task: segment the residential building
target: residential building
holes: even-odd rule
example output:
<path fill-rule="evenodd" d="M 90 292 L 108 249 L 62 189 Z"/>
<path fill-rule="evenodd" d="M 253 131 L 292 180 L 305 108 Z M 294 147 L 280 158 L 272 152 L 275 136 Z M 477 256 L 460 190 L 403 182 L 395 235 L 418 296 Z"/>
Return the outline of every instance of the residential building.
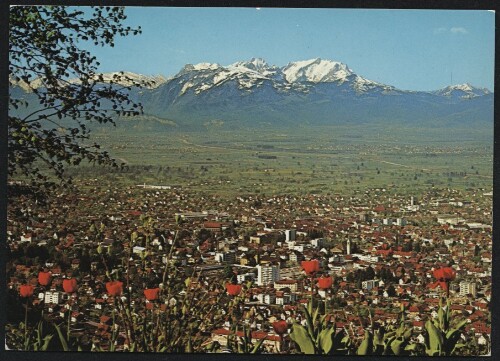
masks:
<path fill-rule="evenodd" d="M 279 265 L 268 265 L 264 266 L 262 265 L 258 265 L 257 268 L 258 273 L 257 278 L 257 284 L 260 286 L 269 284 L 279 280 L 280 278 L 280 269 Z"/>
<path fill-rule="evenodd" d="M 476 283 L 471 281 L 463 281 L 459 283 L 460 288 L 459 295 L 462 296 L 466 296 L 464 295 L 470 294 L 474 297 L 476 297 Z"/>

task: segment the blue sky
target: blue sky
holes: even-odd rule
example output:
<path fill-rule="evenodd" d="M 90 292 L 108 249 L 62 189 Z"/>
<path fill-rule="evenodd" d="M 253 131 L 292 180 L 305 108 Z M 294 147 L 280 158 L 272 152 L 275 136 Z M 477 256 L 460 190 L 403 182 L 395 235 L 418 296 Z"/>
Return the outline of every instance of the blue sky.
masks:
<path fill-rule="evenodd" d="M 271 65 L 283 66 L 289 62 L 314 58 L 329 59 L 345 63 L 356 73 L 369 79 L 408 90 L 434 90 L 450 85 L 468 82 L 475 86 L 493 89 L 494 79 L 494 13 L 489 11 L 329 9 L 221 8 L 180 8 L 126 7 L 127 25 L 143 27 L 143 34 L 118 39 L 114 48 L 92 50 L 102 64 L 100 70 L 104 72 L 122 70 L 151 75 L 155 74 L 174 75 L 187 63 L 212 62 L 226 65 L 255 57 L 262 57 Z"/>

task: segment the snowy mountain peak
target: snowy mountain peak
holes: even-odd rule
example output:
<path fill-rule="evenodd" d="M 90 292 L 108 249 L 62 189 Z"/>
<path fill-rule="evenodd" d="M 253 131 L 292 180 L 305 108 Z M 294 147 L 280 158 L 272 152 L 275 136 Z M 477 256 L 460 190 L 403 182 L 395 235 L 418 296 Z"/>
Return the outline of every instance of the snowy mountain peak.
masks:
<path fill-rule="evenodd" d="M 473 87 L 468 83 L 463 83 L 465 84 L 461 84 L 450 87 L 453 88 L 465 91 L 472 91 L 473 89 Z"/>
<path fill-rule="evenodd" d="M 473 98 L 479 96 L 486 95 L 492 93 L 486 88 L 479 88 L 475 87 L 468 83 L 452 85 L 436 91 L 433 93 L 442 96 L 452 97 L 469 98 Z"/>
<path fill-rule="evenodd" d="M 193 65 L 192 66 L 194 70 L 215 70 L 221 67 L 220 66 L 220 65 L 216 63 L 212 63 L 202 62 L 204 63 L 200 63 Z"/>
<path fill-rule="evenodd" d="M 244 68 L 255 71 L 260 73 L 264 73 L 270 69 L 270 67 L 266 61 L 264 59 L 260 58 L 253 58 L 249 61 L 239 62 L 234 63 L 228 67 L 239 68 Z"/>
<path fill-rule="evenodd" d="M 194 65 L 192 64 L 186 64 L 179 72 L 176 76 L 181 76 L 188 73 L 195 71 L 213 71 L 219 69 L 221 66 L 218 64 L 214 63 L 202 62 L 204 63 L 199 63 Z"/>
<path fill-rule="evenodd" d="M 302 61 L 292 62 L 283 68 L 284 77 L 289 83 L 306 81 L 315 83 L 324 82 L 345 81 L 350 76 L 354 74 L 345 64 L 338 62 L 318 58 Z"/>
<path fill-rule="evenodd" d="M 292 62 L 283 67 L 271 66 L 261 58 L 253 58 L 248 61 L 237 62 L 227 66 L 209 63 L 202 63 L 195 65 L 187 64 L 173 79 L 182 78 L 181 82 L 182 86 L 180 94 L 184 94 L 191 90 L 196 94 L 227 84 L 235 84 L 240 89 L 248 92 L 265 85 L 269 85 L 276 90 L 285 92 L 292 91 L 307 93 L 318 83 L 333 83 L 338 86 L 346 84 L 358 94 L 362 94 L 372 90 L 386 93 L 396 91 L 394 87 L 382 84 L 369 80 L 357 75 L 344 63 L 318 58 L 301 61 Z"/>
<path fill-rule="evenodd" d="M 154 76 L 145 75 L 129 72 L 113 72 L 109 73 L 103 73 L 102 75 L 104 82 L 115 82 L 120 85 L 127 86 L 133 85 L 138 83 L 143 85 L 146 89 L 147 88 L 151 89 L 156 88 L 166 82 L 168 79 L 162 75 L 152 75 Z M 117 77 L 120 77 L 121 79 L 117 81 Z"/>

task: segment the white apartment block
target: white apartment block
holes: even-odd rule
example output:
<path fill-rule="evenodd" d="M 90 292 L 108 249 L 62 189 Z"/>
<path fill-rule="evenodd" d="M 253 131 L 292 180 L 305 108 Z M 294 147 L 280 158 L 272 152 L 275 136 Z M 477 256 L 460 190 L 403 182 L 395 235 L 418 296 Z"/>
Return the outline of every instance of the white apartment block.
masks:
<path fill-rule="evenodd" d="M 279 280 L 280 278 L 280 269 L 279 265 L 269 265 L 265 266 L 261 265 L 256 266 L 258 272 L 257 277 L 257 284 L 260 286 L 267 285 L 274 282 Z"/>
<path fill-rule="evenodd" d="M 476 295 L 476 283 L 471 281 L 461 281 L 459 285 L 460 287 L 459 295 L 462 296 L 466 296 L 464 295 L 471 294 L 474 298 Z"/>
<path fill-rule="evenodd" d="M 46 293 L 45 291 L 44 303 L 47 304 L 53 303 L 54 304 L 60 304 L 58 303 L 62 300 L 62 296 L 61 292 L 55 291 L 47 291 Z"/>

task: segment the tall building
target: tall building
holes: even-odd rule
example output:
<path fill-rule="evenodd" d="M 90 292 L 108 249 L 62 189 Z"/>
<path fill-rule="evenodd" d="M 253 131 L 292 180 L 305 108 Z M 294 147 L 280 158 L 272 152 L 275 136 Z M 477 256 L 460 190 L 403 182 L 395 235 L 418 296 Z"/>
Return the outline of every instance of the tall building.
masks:
<path fill-rule="evenodd" d="M 285 235 L 286 239 L 284 240 L 287 242 L 294 241 L 296 238 L 296 231 L 295 229 L 291 229 L 289 230 L 285 230 Z"/>
<path fill-rule="evenodd" d="M 351 243 L 350 239 L 347 240 L 347 244 L 346 251 L 347 255 L 350 255 L 351 253 Z"/>
<path fill-rule="evenodd" d="M 258 273 L 257 276 L 257 284 L 260 286 L 267 285 L 274 282 L 279 280 L 280 278 L 280 269 L 279 265 L 258 265 L 257 268 Z"/>
<path fill-rule="evenodd" d="M 459 285 L 460 287 L 459 295 L 462 296 L 466 296 L 464 295 L 470 294 L 474 297 L 476 297 L 476 283 L 472 281 L 461 281 Z"/>

